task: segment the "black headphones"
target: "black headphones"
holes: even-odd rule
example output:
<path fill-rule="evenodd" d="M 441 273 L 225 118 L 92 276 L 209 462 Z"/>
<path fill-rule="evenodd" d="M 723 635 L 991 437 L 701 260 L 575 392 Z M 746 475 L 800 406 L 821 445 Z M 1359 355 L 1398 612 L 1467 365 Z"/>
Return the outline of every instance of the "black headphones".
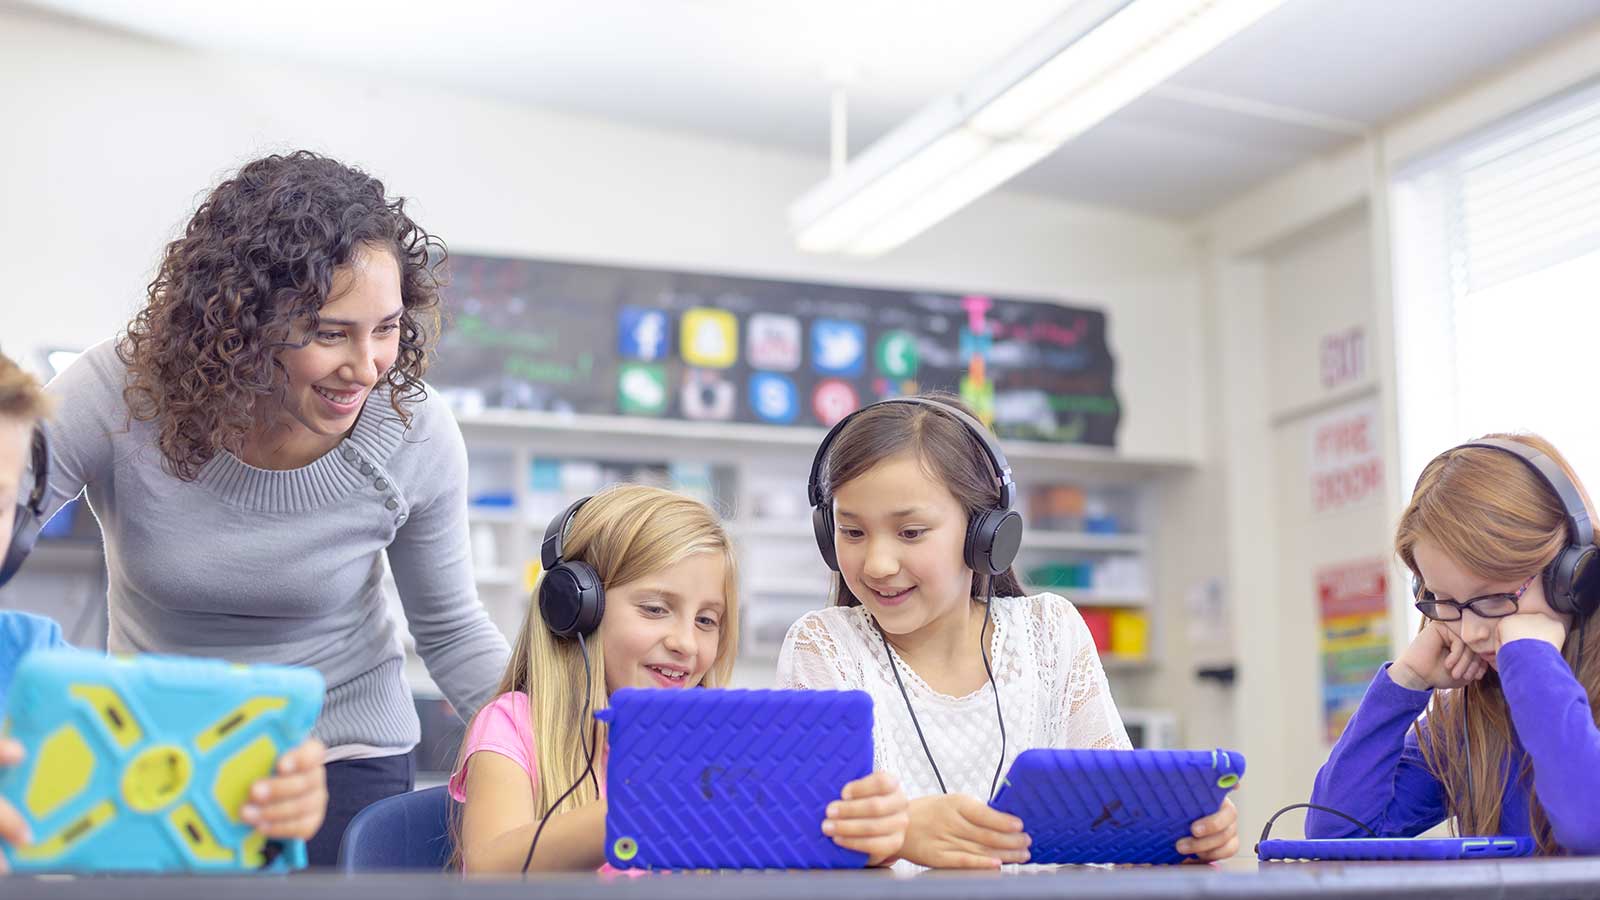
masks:
<path fill-rule="evenodd" d="M 604 613 L 605 601 L 602 582 L 594 568 L 582 560 L 567 560 L 563 558 L 563 544 L 566 532 L 577 512 L 592 497 L 584 497 L 571 505 L 553 520 L 546 529 L 541 548 L 541 561 L 544 571 L 538 590 L 538 601 L 541 614 L 548 628 L 559 638 L 567 639 L 591 634 L 599 626 Z"/>
<path fill-rule="evenodd" d="M 31 443 L 31 455 L 34 484 L 26 498 L 18 500 L 12 530 L 4 557 L 0 564 L 0 585 L 4 585 L 20 568 L 36 542 L 43 515 L 43 505 L 48 483 L 48 445 L 42 427 L 35 425 L 32 430 Z"/>
<path fill-rule="evenodd" d="M 969 522 L 963 552 L 966 566 L 981 575 L 1000 575 L 1009 569 L 1019 550 L 1023 527 L 1022 518 L 1014 508 L 1017 489 L 1003 451 L 987 428 L 965 412 L 948 404 L 921 397 L 900 397 L 878 401 L 848 415 L 833 426 L 820 443 L 812 464 L 807 488 L 816 540 L 822 556 L 831 570 L 839 571 L 834 538 L 834 522 L 830 504 L 821 487 L 821 470 L 831 444 L 848 423 L 868 409 L 885 404 L 912 404 L 927 407 L 960 423 L 980 444 L 999 491 L 999 503 L 994 507 L 973 512 Z"/>
<path fill-rule="evenodd" d="M 1596 557 L 1593 526 L 1579 490 L 1559 464 L 1532 446 L 1513 440 L 1486 438 L 1482 440 L 1462 444 L 1441 453 L 1434 461 L 1457 449 L 1480 448 L 1500 451 L 1519 459 L 1558 497 L 1566 516 L 1569 541 L 1543 572 L 1543 584 L 1547 603 L 1558 613 L 1575 616 L 1581 623 L 1600 605 L 1600 592 L 1592 582 L 1595 570 L 1590 568 Z M 1413 574 L 1413 595 L 1418 596 L 1420 584 Z"/>

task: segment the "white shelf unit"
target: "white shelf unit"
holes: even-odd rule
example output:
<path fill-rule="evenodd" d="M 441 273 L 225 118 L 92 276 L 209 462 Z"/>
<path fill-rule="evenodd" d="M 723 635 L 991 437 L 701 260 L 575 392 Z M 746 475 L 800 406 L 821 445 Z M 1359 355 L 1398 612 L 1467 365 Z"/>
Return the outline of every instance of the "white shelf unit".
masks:
<path fill-rule="evenodd" d="M 473 535 L 493 534 L 493 560 L 479 572 L 480 593 L 498 625 L 513 636 L 527 608 L 525 566 L 535 558 L 549 513 L 528 508 L 533 459 L 711 465 L 730 473 L 728 495 L 715 498 L 740 551 L 743 644 L 740 655 L 739 684 L 751 687 L 770 685 L 777 651 L 788 625 L 803 612 L 826 605 L 830 580 L 814 545 L 804 486 L 813 451 L 825 432 L 819 429 L 503 410 L 458 415 L 473 460 L 499 455 L 495 468 L 509 470 L 514 507 L 472 510 Z M 1150 647 L 1159 646 L 1161 586 L 1154 582 L 1156 544 L 1151 535 L 1158 511 L 1160 482 L 1191 470 L 1191 463 L 1169 458 L 1130 458 L 1104 448 L 1011 441 L 1001 442 L 1023 492 L 1018 504 L 1025 510 L 1030 485 L 1072 483 L 1089 490 L 1114 489 L 1133 497 L 1132 533 L 1100 534 L 1027 527 L 1018 564 L 1019 574 L 1036 565 L 1063 560 L 1085 562 L 1120 555 L 1144 560 L 1149 590 L 1118 591 L 1051 587 L 1086 610 L 1108 607 L 1140 609 L 1150 618 Z M 1160 660 L 1153 655 L 1131 658 L 1106 654 L 1102 657 L 1115 689 L 1122 679 L 1142 679 L 1161 672 Z"/>

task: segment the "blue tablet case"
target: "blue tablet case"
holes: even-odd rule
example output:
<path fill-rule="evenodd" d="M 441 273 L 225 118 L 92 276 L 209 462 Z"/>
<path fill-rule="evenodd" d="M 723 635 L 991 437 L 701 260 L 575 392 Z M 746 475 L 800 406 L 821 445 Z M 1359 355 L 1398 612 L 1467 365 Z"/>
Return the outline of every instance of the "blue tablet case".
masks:
<path fill-rule="evenodd" d="M 0 794 L 22 814 L 35 838 L 32 846 L 3 848 L 10 866 L 17 872 L 170 871 L 278 871 L 305 867 L 305 847 L 302 841 L 268 841 L 237 817 L 252 784 L 272 772 L 280 755 L 305 740 L 323 704 L 323 678 L 314 670 L 272 666 L 236 666 L 218 661 L 156 656 L 113 657 L 73 650 L 42 650 L 25 655 L 17 670 L 9 696 L 5 731 L 23 744 L 28 755 L 20 766 L 0 770 Z"/>
<path fill-rule="evenodd" d="M 1018 755 L 991 807 L 1019 817 L 1032 840 L 1030 863 L 1082 863 L 1166 864 L 1182 862 L 1186 857 L 1175 850 L 1175 843 L 1189 834 L 1192 822 L 1219 811 L 1224 797 L 1244 773 L 1244 758 L 1234 751 L 1120 750 L 1068 750 L 1032 749 Z"/>
<path fill-rule="evenodd" d="M 866 855 L 840 847 L 821 831 L 827 805 L 838 798 L 847 782 L 869 775 L 873 764 L 871 698 L 863 691 L 827 691 L 622 689 L 610 696 L 610 707 L 595 714 L 610 725 L 607 788 L 606 855 L 613 867 L 639 869 L 858 868 L 866 864 Z"/>
<path fill-rule="evenodd" d="M 1536 850 L 1536 843 L 1532 837 L 1492 837 L 1416 838 L 1364 838 L 1287 840 L 1273 839 L 1260 842 L 1257 848 L 1258 860 L 1443 860 L 1529 856 Z"/>

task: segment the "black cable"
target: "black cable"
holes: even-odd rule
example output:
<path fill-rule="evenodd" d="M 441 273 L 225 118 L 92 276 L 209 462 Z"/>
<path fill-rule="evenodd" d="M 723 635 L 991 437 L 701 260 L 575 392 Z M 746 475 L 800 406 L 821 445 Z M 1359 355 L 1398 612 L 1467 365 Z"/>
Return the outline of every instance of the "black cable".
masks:
<path fill-rule="evenodd" d="M 980 629 L 980 652 L 989 684 L 994 693 L 1001 740 L 999 757 L 987 799 L 992 801 L 997 792 L 998 781 L 1004 765 L 1006 749 L 1006 736 L 998 689 L 992 673 L 987 645 L 984 639 L 991 620 L 993 596 L 993 581 L 990 577 L 983 625 Z M 881 627 L 874 618 L 873 623 L 884 645 L 890 668 L 903 699 L 919 739 L 942 793 L 948 794 L 948 790 L 928 745 L 898 670 L 894 654 Z"/>
<path fill-rule="evenodd" d="M 1377 833 L 1367 825 L 1356 818 L 1334 808 L 1310 803 L 1296 803 L 1284 807 L 1273 813 L 1264 826 L 1260 837 L 1252 852 L 1259 854 L 1259 848 L 1261 843 L 1269 839 L 1271 828 L 1279 816 L 1286 812 L 1296 809 L 1303 808 L 1315 810 L 1335 815 L 1345 819 L 1363 829 L 1370 836 L 1374 838 L 1378 837 Z"/>
<path fill-rule="evenodd" d="M 1472 757 L 1470 735 L 1470 725 L 1467 715 L 1467 686 L 1463 686 L 1460 690 L 1461 696 L 1461 716 L 1463 732 L 1467 804 L 1465 808 L 1470 814 L 1474 810 Z M 1465 836 L 1461 816 L 1458 812 L 1456 825 L 1458 836 Z"/>
<path fill-rule="evenodd" d="M 522 875 L 526 878 L 537 844 L 544 828 L 556 810 L 582 783 L 586 777 L 593 777 L 593 762 L 598 740 L 598 723 L 591 719 L 591 729 L 590 740 L 584 747 L 586 759 L 585 771 L 581 773 L 571 786 L 550 805 L 540 821 L 531 842 L 521 869 Z M 583 635 L 579 633 L 577 638 L 584 663 L 585 681 L 585 691 L 583 712 L 580 717 L 580 742 L 584 741 L 581 726 L 583 719 L 588 717 L 591 700 L 591 687 L 592 677 L 590 661 Z"/>
<path fill-rule="evenodd" d="M 994 695 L 1001 740 L 1000 745 L 1000 754 L 987 799 L 992 802 L 997 792 L 997 788 L 1006 753 L 1006 736 L 999 692 L 991 669 L 987 644 L 984 637 L 989 625 L 994 598 L 993 589 L 993 576 L 988 576 L 987 581 L 987 600 L 985 606 L 985 616 L 979 639 L 980 651 L 984 664 L 985 672 Z"/>
<path fill-rule="evenodd" d="M 904 700 L 917 734 L 940 788 L 941 794 L 949 794 L 932 755 L 914 711 L 913 706 L 904 687 L 893 652 L 881 627 L 873 617 L 873 625 L 878 632 L 883 643 L 888 659 L 889 666 Z"/>

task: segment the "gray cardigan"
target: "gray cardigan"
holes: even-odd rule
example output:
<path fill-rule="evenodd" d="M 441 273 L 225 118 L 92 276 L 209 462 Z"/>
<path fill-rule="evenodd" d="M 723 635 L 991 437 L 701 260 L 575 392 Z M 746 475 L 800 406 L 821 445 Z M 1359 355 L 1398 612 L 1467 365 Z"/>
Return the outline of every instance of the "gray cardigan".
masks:
<path fill-rule="evenodd" d="M 153 423 L 131 421 L 122 392 L 127 374 L 110 340 L 87 351 L 46 387 L 58 409 L 46 428 L 51 453 L 46 516 L 84 490 L 104 533 L 108 571 L 108 648 L 113 652 L 154 652 L 216 657 L 236 662 L 303 665 L 319 669 L 328 684 L 325 707 L 313 733 L 331 747 L 405 752 L 418 742 L 419 727 L 403 672 L 403 650 L 380 589 L 386 553 L 419 654 L 444 694 L 465 718 L 490 698 L 507 660 L 508 647 L 477 598 L 468 545 L 466 450 L 458 425 L 436 393 L 412 404 L 409 429 L 393 414 L 385 388 L 373 391 L 351 434 L 330 452 L 303 468 L 285 471 L 259 470 L 222 451 L 205 464 L 194 482 L 183 482 L 164 470 Z"/>

